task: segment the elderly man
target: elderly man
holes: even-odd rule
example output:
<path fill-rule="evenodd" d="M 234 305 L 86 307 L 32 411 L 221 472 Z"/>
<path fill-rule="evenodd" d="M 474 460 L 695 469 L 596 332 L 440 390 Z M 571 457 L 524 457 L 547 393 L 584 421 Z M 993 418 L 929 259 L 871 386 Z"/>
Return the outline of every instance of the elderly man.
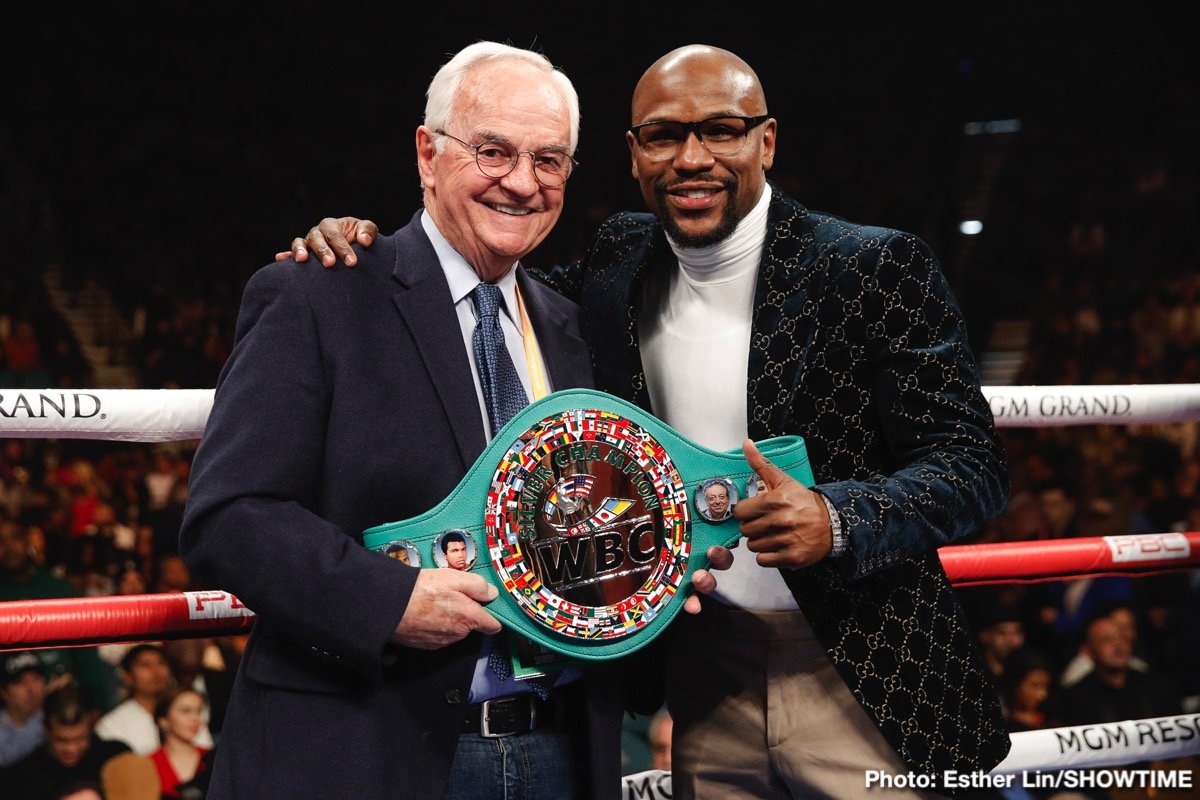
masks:
<path fill-rule="evenodd" d="M 483 608 L 497 593 L 481 576 L 453 569 L 417 569 L 360 546 L 364 528 L 424 513 L 452 491 L 493 435 L 517 409 L 552 390 L 592 385 L 590 362 L 575 305 L 528 278 L 517 262 L 543 240 L 560 215 L 580 118 L 570 81 L 537 53 L 486 42 L 466 47 L 438 71 L 428 88 L 425 119 L 414 135 L 424 206 L 406 227 L 379 240 L 354 271 L 327 272 L 273 264 L 254 274 L 245 291 L 234 349 L 218 383 L 213 410 L 196 456 L 180 547 L 189 564 L 253 608 L 258 620 L 238 673 L 215 764 L 209 798 L 383 798 L 616 797 L 620 793 L 619 734 L 623 706 L 612 669 L 561 671 L 549 697 L 491 667 L 486 656 L 501 625 Z"/>
<path fill-rule="evenodd" d="M 706 507 L 706 517 L 714 522 L 726 519 L 730 513 L 730 501 L 728 488 L 723 482 L 714 481 L 707 486 L 704 492 Z"/>
<path fill-rule="evenodd" d="M 715 450 L 741 446 L 766 487 L 734 507 L 751 557 L 739 557 L 702 613 L 675 623 L 668 662 L 667 700 L 674 722 L 672 765 L 676 798 L 776 798 L 862 795 L 865 770 L 931 775 L 936 788 L 944 770 L 987 771 L 1002 759 L 1010 746 L 993 686 L 935 550 L 980 530 L 1008 501 L 1008 470 L 956 300 L 933 253 L 910 233 L 856 224 L 808 209 L 766 181 L 776 150 L 776 126 L 757 75 L 740 57 L 716 47 L 691 45 L 671 51 L 652 64 L 635 87 L 626 142 L 649 214 L 621 213 L 604 222 L 582 261 L 543 277 L 584 308 L 598 387 L 649 408 L 678 431 Z M 810 490 L 782 475 L 747 440 L 787 434 L 804 436 L 818 484 Z M 308 243 L 327 266 L 358 260 L 346 237 L 368 245 L 375 227 L 349 218 L 325 219 L 309 232 Z M 297 259 L 307 253 L 303 239 L 292 242 Z M 715 359 L 731 369 L 705 369 Z"/>

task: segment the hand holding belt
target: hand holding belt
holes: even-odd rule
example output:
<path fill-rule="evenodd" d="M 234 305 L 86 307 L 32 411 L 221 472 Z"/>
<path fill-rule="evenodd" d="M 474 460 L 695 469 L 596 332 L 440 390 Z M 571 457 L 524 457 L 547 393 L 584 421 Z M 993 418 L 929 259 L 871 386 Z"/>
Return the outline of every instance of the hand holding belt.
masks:
<path fill-rule="evenodd" d="M 578 389 L 554 392 L 524 408 L 503 427 L 445 501 L 419 517 L 372 527 L 364 532 L 364 544 L 373 550 L 403 552 L 411 566 L 448 567 L 445 544 L 462 536 L 467 543 L 467 568 L 493 583 L 501 594 L 487 608 L 507 627 L 557 653 L 584 660 L 610 659 L 635 651 L 653 640 L 678 613 L 696 570 L 710 566 L 706 551 L 712 545 L 731 546 L 740 539 L 739 525 L 729 512 L 744 493 L 754 493 L 754 477 L 740 450 L 720 452 L 697 445 L 661 421 L 628 402 L 599 391 Z M 787 435 L 756 443 L 765 457 L 807 487 L 814 483 L 803 439 Z"/>

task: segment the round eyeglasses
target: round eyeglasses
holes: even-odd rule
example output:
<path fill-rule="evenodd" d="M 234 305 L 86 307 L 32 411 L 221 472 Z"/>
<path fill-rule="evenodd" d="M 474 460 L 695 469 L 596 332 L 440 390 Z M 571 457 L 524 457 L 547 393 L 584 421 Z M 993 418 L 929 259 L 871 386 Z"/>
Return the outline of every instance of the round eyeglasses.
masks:
<path fill-rule="evenodd" d="M 643 154 L 652 160 L 666 160 L 674 158 L 690 134 L 695 133 L 699 141 L 714 155 L 731 155 L 741 150 L 747 139 L 749 131 L 771 118 L 769 114 L 755 116 L 720 116 L 692 122 L 668 121 L 656 121 L 634 126 L 629 129 Z"/>
<path fill-rule="evenodd" d="M 473 145 L 440 129 L 435 129 L 435 133 L 450 138 L 474 152 L 477 165 L 481 173 L 492 178 L 503 178 L 514 170 L 521 155 L 528 155 L 534 168 L 534 175 L 539 184 L 546 187 L 558 187 L 563 185 L 578 165 L 574 158 L 561 149 L 550 148 L 537 151 L 522 151 L 505 141 L 492 139 Z"/>

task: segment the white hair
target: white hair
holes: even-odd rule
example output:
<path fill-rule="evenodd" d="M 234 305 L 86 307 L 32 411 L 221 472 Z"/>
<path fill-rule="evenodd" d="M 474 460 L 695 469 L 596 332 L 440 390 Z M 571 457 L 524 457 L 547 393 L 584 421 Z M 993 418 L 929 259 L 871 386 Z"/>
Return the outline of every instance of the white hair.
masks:
<path fill-rule="evenodd" d="M 572 82 L 542 54 L 529 50 L 490 41 L 480 41 L 463 48 L 438 70 L 427 88 L 424 124 L 433 130 L 444 130 L 449 126 L 455 100 L 466 76 L 470 71 L 486 63 L 512 61 L 532 65 L 548 75 L 559 90 L 568 107 L 570 130 L 569 146 L 572 154 L 577 147 L 580 119 L 578 96 Z M 439 150 L 443 144 L 438 141 Z"/>

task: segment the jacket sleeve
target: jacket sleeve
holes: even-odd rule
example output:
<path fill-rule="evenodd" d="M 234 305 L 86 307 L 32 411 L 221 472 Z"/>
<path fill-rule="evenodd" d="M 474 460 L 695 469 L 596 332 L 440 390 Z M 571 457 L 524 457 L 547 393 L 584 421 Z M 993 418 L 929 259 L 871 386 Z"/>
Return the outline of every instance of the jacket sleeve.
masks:
<path fill-rule="evenodd" d="M 264 624 L 309 652 L 376 681 L 382 676 L 385 645 L 403 614 L 418 572 L 361 547 L 354 532 L 343 531 L 317 513 L 320 496 L 331 488 L 319 486 L 332 388 L 324 368 L 322 333 L 308 291 L 318 291 L 290 261 L 260 269 L 247 285 L 238 317 L 234 348 L 217 383 L 214 405 L 195 457 L 181 536 L 181 553 L 199 576 L 232 593 L 257 615 L 256 627 Z"/>
<path fill-rule="evenodd" d="M 873 272 L 853 275 L 865 291 L 855 292 L 861 303 L 854 311 L 864 319 L 864 346 L 878 420 L 872 422 L 888 454 L 889 468 L 863 479 L 820 484 L 817 488 L 839 510 L 849 551 L 838 560 L 848 576 L 856 579 L 977 533 L 1006 506 L 1010 489 L 1007 459 L 980 384 L 977 364 L 968 342 L 965 321 L 937 260 L 924 242 L 909 234 L 896 233 L 881 244 Z"/>

